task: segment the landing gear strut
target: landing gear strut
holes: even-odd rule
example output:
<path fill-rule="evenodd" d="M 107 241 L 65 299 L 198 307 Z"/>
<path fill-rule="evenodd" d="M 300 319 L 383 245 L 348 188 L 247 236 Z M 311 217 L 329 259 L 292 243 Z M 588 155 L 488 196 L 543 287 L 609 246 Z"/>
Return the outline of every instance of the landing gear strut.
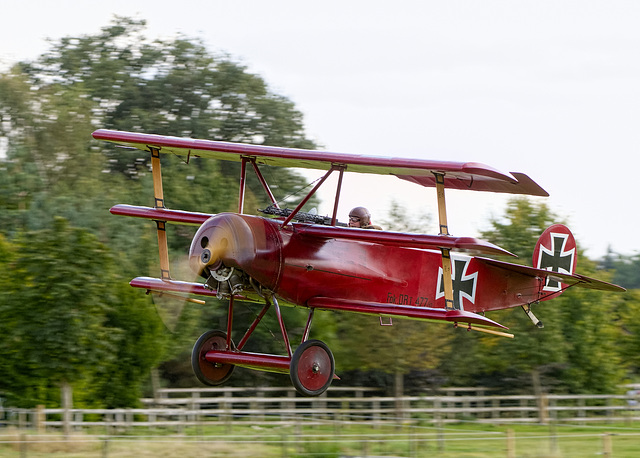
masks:
<path fill-rule="evenodd" d="M 277 299 L 273 294 L 264 295 L 265 305 L 236 347 L 230 338 L 232 328 L 234 296 L 229 296 L 229 311 L 227 321 L 227 332 L 214 330 L 204 333 L 195 344 L 192 353 L 192 367 L 197 378 L 206 385 L 217 386 L 227 381 L 236 366 L 244 367 L 278 373 L 289 374 L 294 387 L 303 396 L 318 396 L 325 392 L 335 377 L 335 362 L 332 354 L 326 343 L 316 340 L 308 340 L 309 333 L 314 313 L 314 309 L 310 310 L 300 346 L 293 353 Z M 248 339 L 272 304 L 275 310 L 287 355 L 276 355 L 242 351 Z"/>

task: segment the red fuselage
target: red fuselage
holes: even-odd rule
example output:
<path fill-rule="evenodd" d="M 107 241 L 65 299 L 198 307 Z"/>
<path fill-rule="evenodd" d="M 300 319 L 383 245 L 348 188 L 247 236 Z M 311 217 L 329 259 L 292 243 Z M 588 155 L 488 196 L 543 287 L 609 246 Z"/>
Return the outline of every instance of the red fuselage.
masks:
<path fill-rule="evenodd" d="M 366 242 L 304 234 L 306 225 L 296 223 L 283 228 L 279 220 L 247 215 L 221 213 L 207 220 L 195 235 L 190 251 L 191 268 L 201 274 L 205 267 L 214 270 L 221 265 L 237 268 L 285 301 L 305 307 L 310 299 L 318 297 L 434 308 L 445 308 L 445 302 L 442 281 L 442 255 L 440 250 L 404 248 L 390 244 Z M 452 255 L 455 307 L 477 313 L 516 306 L 531 302 L 539 298 L 541 285 L 540 279 L 515 273 L 509 275 L 475 257 Z M 210 253 L 203 256 L 205 249 Z"/>

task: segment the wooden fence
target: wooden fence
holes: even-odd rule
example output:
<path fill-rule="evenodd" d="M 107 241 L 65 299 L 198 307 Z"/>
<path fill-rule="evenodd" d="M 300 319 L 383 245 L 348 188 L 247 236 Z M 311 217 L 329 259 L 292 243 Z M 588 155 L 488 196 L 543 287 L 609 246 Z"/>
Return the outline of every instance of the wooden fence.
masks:
<path fill-rule="evenodd" d="M 36 409 L 0 409 L 0 424 L 40 430 L 51 427 L 79 429 L 92 426 L 122 430 L 140 426 L 174 428 L 180 432 L 184 427 L 211 424 L 230 424 L 249 421 L 253 424 L 290 424 L 296 422 L 314 423 L 358 421 L 375 423 L 429 423 L 440 425 L 451 422 L 468 421 L 487 423 L 536 423 L 545 424 L 549 422 L 640 421 L 640 407 L 636 398 L 628 395 L 557 395 L 549 394 L 538 397 L 531 395 L 513 395 L 507 396 L 485 395 L 482 389 L 472 389 L 476 394 L 470 395 L 468 390 L 445 390 L 443 395 L 431 396 L 407 396 L 397 397 L 379 396 L 375 389 L 335 387 L 318 398 L 299 397 L 292 388 L 209 388 L 161 390 L 155 399 L 143 399 L 144 408 L 118 409 L 55 409 L 40 407 Z"/>

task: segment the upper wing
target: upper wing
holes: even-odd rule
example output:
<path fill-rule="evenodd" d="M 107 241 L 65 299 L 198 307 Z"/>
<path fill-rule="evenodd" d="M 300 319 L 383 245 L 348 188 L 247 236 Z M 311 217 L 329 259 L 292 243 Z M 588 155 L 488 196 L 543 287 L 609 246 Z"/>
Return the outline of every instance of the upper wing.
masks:
<path fill-rule="evenodd" d="M 134 147 L 145 151 L 152 147 L 164 152 L 188 157 L 193 156 L 240 162 L 244 156 L 255 159 L 256 163 L 277 166 L 328 170 L 335 165 L 344 166 L 346 171 L 384 175 L 395 175 L 402 179 L 433 188 L 435 184 L 434 173 L 444 173 L 449 178 L 444 185 L 448 188 L 543 196 L 548 196 L 547 192 L 524 174 L 514 173 L 504 173 L 486 165 L 473 162 L 456 162 L 401 158 L 368 156 L 235 143 L 126 132 L 100 129 L 94 132 L 93 137 L 97 139 Z"/>
<path fill-rule="evenodd" d="M 590 289 L 621 292 L 627 290 L 623 287 L 579 274 L 566 274 L 544 269 L 539 269 L 532 267 L 514 264 L 496 260 L 476 257 L 475 260 L 492 266 L 532 277 L 551 278 L 562 283 L 572 286 L 578 286 Z"/>

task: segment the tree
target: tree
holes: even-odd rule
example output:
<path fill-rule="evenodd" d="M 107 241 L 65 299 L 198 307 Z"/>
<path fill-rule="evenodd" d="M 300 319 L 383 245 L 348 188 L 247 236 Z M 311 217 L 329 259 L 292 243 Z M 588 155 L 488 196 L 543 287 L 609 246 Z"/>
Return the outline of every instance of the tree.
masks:
<path fill-rule="evenodd" d="M 270 91 L 265 82 L 225 56 L 212 56 L 200 41 L 181 37 L 168 41 L 150 41 L 144 35 L 145 21 L 116 17 L 112 24 L 95 35 L 62 38 L 46 53 L 34 62 L 18 64 L 9 72 L 0 76 L 0 132 L 7 140 L 7 156 L 13 166 L 7 172 L 7 187 L 0 187 L 0 195 L 12 196 L 8 205 L 13 210 L 32 210 L 32 203 L 63 195 L 69 199 L 58 203 L 57 211 L 73 213 L 81 194 L 85 202 L 101 197 L 107 205 L 124 195 L 134 198 L 131 204 L 149 204 L 152 192 L 120 192 L 131 187 L 150 191 L 149 155 L 139 151 L 128 151 L 103 143 L 94 143 L 89 135 L 96 127 L 281 146 L 313 148 L 314 144 L 305 137 L 301 114 L 289 100 Z M 167 196 L 173 208 L 215 212 L 229 210 L 235 203 L 239 165 L 195 160 L 176 185 L 180 188 L 199 186 L 201 192 L 178 192 Z M 282 198 L 303 185 L 303 180 L 289 169 L 276 168 L 269 170 L 276 196 Z M 25 171 L 35 178 L 27 189 L 12 180 L 8 172 Z M 268 203 L 259 181 L 249 174 L 248 188 L 261 202 Z M 110 174 L 122 174 L 128 179 L 125 183 Z M 163 157 L 163 161 L 175 166 L 175 158 Z M 74 224 L 88 227 L 81 216 Z M 98 186 L 87 186 L 89 181 L 95 182 Z M 168 188 L 172 185 L 172 178 L 168 177 Z"/>
<path fill-rule="evenodd" d="M 111 250 L 118 260 L 122 285 L 133 275 L 158 275 L 155 228 L 142 222 L 108 216 L 108 209 L 115 204 L 154 205 L 148 154 L 93 141 L 90 134 L 96 127 L 292 147 L 313 148 L 314 144 L 305 137 L 302 115 L 291 101 L 271 91 L 264 80 L 224 55 L 212 55 L 200 41 L 182 36 L 169 40 L 150 41 L 145 35 L 145 21 L 117 17 L 97 34 L 63 38 L 53 42 L 49 50 L 33 62 L 21 62 L 0 76 L 0 134 L 6 159 L 0 165 L 0 231 L 12 245 L 15 235 L 52 228 L 56 216 L 63 216 L 74 228 L 86 228 Z M 239 165 L 192 159 L 188 165 L 175 158 L 163 155 L 165 194 L 167 207 L 214 213 L 237 209 Z M 95 285 L 97 297 L 119 295 L 120 304 L 112 306 L 123 313 L 107 313 L 102 324 L 111 328 L 111 355 L 118 354 L 124 363 L 118 365 L 102 360 L 103 376 L 113 367 L 112 379 L 120 381 L 100 387 L 102 399 L 116 399 L 111 394 L 133 374 L 137 377 L 136 365 L 145 369 L 144 354 L 136 356 L 133 342 L 139 342 L 138 330 L 124 317 L 131 316 L 136 326 L 149 326 L 149 335 L 156 333 L 155 323 L 136 314 L 149 305 L 138 290 L 127 292 L 113 286 L 98 293 L 99 285 Z M 266 169 L 276 198 L 281 199 L 304 186 L 304 179 L 289 169 Z M 206 309 L 191 308 L 182 328 L 192 344 L 198 327 L 216 321 L 217 307 L 209 305 Z M 171 226 L 169 239 L 172 264 L 186 255 L 193 229 Z M 246 211 L 262 208 L 269 202 L 258 180 L 249 173 Z M 170 355 L 190 351 L 186 344 L 178 350 L 179 339 L 175 339 Z M 169 344 L 157 335 L 154 343 L 162 349 Z M 88 378 L 98 384 L 99 372 Z M 19 294 L 32 294 L 26 287 Z"/>
<path fill-rule="evenodd" d="M 499 386 L 503 389 L 518 390 L 528 386 L 527 377 L 537 391 L 543 387 L 576 392 L 600 392 L 612 389 L 622 378 L 615 346 L 617 330 L 608 318 L 615 310 L 612 299 L 602 292 L 575 288 L 564 293 L 558 298 L 536 305 L 536 313 L 545 325 L 544 330 L 534 327 L 527 316 L 518 308 L 494 312 L 491 317 L 509 327 L 516 337 L 512 340 L 483 336 L 477 336 L 477 346 L 468 350 L 476 355 L 472 358 L 477 362 L 466 376 L 488 386 Z M 484 238 L 516 254 L 523 260 L 531 259 L 533 249 L 538 237 L 556 218 L 545 204 L 536 204 L 524 198 L 516 198 L 509 201 L 504 219 L 491 221 L 493 228 L 481 234 Z M 454 351 L 446 361 L 446 369 L 459 368 L 470 355 Z M 594 276 L 595 264 L 584 257 L 578 263 L 581 273 Z M 457 341 L 452 347 L 458 348 L 461 342 Z"/>
<path fill-rule="evenodd" d="M 640 288 L 640 254 L 636 253 L 631 255 L 624 255 L 613 252 L 609 249 L 605 257 L 600 264 L 601 268 L 612 271 L 613 275 L 612 281 L 617 284 L 629 289 L 636 289 Z"/>
<path fill-rule="evenodd" d="M 116 272 L 116 266 L 108 249 L 86 230 L 70 227 L 66 219 L 56 218 L 51 228 L 20 234 L 5 275 L 10 277 L 0 308 L 0 346 L 5 367 L 0 388 L 25 405 L 55 400 L 47 387 L 56 386 L 63 388 L 82 384 L 93 377 L 99 368 L 114 367 L 124 361 L 115 359 L 123 352 L 122 328 L 112 326 L 119 316 L 124 321 L 123 309 L 117 309 L 123 297 L 120 286 L 123 280 Z M 135 331 L 145 345 L 138 345 L 136 351 L 152 355 L 144 361 L 138 361 L 139 371 L 145 372 L 162 353 L 152 345 L 155 330 L 139 326 Z M 151 309 L 138 306 L 138 316 L 126 315 L 130 327 L 154 321 Z M 119 394 L 124 395 L 128 391 L 137 392 L 141 377 L 139 373 L 128 379 Z M 102 384 L 112 383 L 112 379 L 106 379 Z"/>
<path fill-rule="evenodd" d="M 619 326 L 621 333 L 614 343 L 618 348 L 620 359 L 623 362 L 628 374 L 633 380 L 637 380 L 640 375 L 640 290 L 631 290 L 618 297 L 617 314 L 617 320 L 614 322 Z"/>

